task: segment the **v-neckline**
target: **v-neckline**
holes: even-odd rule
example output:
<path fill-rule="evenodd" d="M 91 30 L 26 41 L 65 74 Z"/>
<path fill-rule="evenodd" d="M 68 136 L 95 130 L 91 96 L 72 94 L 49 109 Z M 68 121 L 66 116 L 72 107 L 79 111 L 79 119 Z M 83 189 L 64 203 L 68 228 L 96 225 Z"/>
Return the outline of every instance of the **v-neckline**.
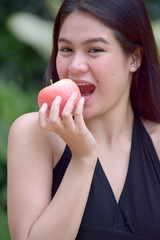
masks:
<path fill-rule="evenodd" d="M 117 201 L 114 193 L 110 183 L 106 174 L 104 171 L 104 170 L 99 159 L 98 157 L 97 165 L 98 163 L 101 169 L 101 171 L 109 187 L 111 193 L 116 204 L 119 205 L 122 197 L 123 195 L 123 193 L 125 189 L 125 185 L 126 185 L 129 173 L 130 165 L 131 158 L 130 158 L 127 172 L 124 184 L 122 190 L 120 194 L 119 200 Z"/>
<path fill-rule="evenodd" d="M 114 193 L 108 178 L 99 159 L 98 157 L 97 161 L 97 165 L 98 163 L 101 169 L 101 171 L 109 187 L 110 191 L 117 206 L 119 206 L 124 194 L 124 190 L 125 191 L 129 176 L 131 165 L 131 164 L 133 160 L 132 160 L 133 144 L 135 132 L 135 115 L 134 118 L 132 132 L 131 142 L 130 151 L 129 160 L 127 172 L 123 187 L 119 197 L 118 201 L 117 201 Z"/>

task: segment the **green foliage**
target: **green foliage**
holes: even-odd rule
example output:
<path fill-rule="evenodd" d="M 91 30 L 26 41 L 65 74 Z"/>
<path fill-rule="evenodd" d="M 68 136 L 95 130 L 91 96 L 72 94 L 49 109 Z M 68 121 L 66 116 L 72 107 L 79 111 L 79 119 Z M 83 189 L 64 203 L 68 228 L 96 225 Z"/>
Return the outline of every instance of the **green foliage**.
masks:
<path fill-rule="evenodd" d="M 155 37 L 156 39 L 159 52 L 160 54 L 160 20 L 156 20 L 158 21 L 154 21 L 152 24 L 154 32 Z"/>
<path fill-rule="evenodd" d="M 11 240 L 9 233 L 8 225 L 7 223 L 7 219 L 6 212 L 4 212 L 4 211 L 0 209 L 0 239 L 3 240 Z"/>
<path fill-rule="evenodd" d="M 147 6 L 149 14 L 152 20 L 156 20 L 160 19 L 160 1 L 158 0 L 145 0 L 145 2 Z"/>
<path fill-rule="evenodd" d="M 21 13 L 15 13 L 11 15 L 7 22 L 7 26 L 9 30 L 10 31 L 21 41 L 26 43 L 32 47 L 43 57 L 44 57 L 47 61 L 51 52 L 52 40 L 52 31 L 53 25 L 52 21 L 45 20 L 33 14 L 24 12 L 19 12 Z"/>
<path fill-rule="evenodd" d="M 62 2 L 62 0 L 55 0 L 53 3 L 53 0 L 44 0 L 46 4 L 48 7 L 48 8 L 53 16 L 55 16 Z"/>

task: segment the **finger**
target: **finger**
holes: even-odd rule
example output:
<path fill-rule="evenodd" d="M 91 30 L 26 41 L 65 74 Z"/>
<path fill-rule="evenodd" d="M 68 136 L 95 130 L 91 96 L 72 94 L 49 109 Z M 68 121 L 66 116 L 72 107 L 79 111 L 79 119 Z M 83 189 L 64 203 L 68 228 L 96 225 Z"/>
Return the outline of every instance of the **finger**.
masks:
<path fill-rule="evenodd" d="M 43 129 L 47 124 L 47 111 L 48 107 L 47 103 L 44 103 L 39 110 L 38 118 L 39 124 Z"/>
<path fill-rule="evenodd" d="M 62 119 L 65 121 L 71 120 L 72 119 L 73 121 L 73 114 L 72 114 L 74 106 L 75 106 L 75 101 L 77 97 L 77 93 L 75 92 L 73 92 L 72 95 L 71 95 L 66 103 L 66 104 L 63 109 L 62 114 Z"/>
<path fill-rule="evenodd" d="M 58 134 L 62 132 L 64 129 L 63 123 L 59 115 L 60 113 L 60 107 L 62 99 L 61 96 L 57 96 L 52 103 L 52 104 L 49 117 L 48 120 L 48 130 L 54 131 L 54 132 Z"/>
<path fill-rule="evenodd" d="M 57 96 L 52 103 L 50 112 L 49 119 L 51 121 L 53 121 L 59 117 L 60 109 L 60 105 L 62 100 L 61 96 Z"/>
<path fill-rule="evenodd" d="M 79 102 L 78 101 L 76 108 L 74 112 L 74 117 L 75 125 L 80 126 L 81 126 L 81 127 L 85 125 L 83 115 L 83 111 L 85 100 L 82 96 Z"/>

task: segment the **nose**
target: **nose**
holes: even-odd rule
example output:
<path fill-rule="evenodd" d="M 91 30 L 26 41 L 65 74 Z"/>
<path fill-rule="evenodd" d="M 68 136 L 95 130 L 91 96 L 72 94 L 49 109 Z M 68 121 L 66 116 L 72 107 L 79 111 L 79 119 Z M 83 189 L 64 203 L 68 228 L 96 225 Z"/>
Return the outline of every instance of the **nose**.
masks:
<path fill-rule="evenodd" d="M 71 61 L 68 66 L 68 71 L 73 74 L 75 74 L 84 73 L 88 71 L 88 66 L 87 59 L 82 54 L 78 53 L 77 53 L 72 57 Z"/>

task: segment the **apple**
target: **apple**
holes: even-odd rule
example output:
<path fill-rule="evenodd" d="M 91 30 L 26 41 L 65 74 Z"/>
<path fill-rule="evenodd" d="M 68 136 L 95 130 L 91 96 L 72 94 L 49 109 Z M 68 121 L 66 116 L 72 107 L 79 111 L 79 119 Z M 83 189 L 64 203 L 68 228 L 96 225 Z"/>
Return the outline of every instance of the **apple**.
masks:
<path fill-rule="evenodd" d="M 55 96 L 61 96 L 62 98 L 60 108 L 60 114 L 59 114 L 61 117 L 62 111 L 67 101 L 73 92 L 75 92 L 77 93 L 77 97 L 75 101 L 75 106 L 74 104 L 73 113 L 77 103 L 78 103 L 81 97 L 81 94 L 79 88 L 74 81 L 73 81 L 69 79 L 63 79 L 54 83 L 53 84 L 51 79 L 51 85 L 48 86 L 42 89 L 38 94 L 38 106 L 41 107 L 43 103 L 47 103 L 48 107 L 47 112 L 47 116 L 49 116 L 50 111 L 53 100 L 57 97 Z"/>

